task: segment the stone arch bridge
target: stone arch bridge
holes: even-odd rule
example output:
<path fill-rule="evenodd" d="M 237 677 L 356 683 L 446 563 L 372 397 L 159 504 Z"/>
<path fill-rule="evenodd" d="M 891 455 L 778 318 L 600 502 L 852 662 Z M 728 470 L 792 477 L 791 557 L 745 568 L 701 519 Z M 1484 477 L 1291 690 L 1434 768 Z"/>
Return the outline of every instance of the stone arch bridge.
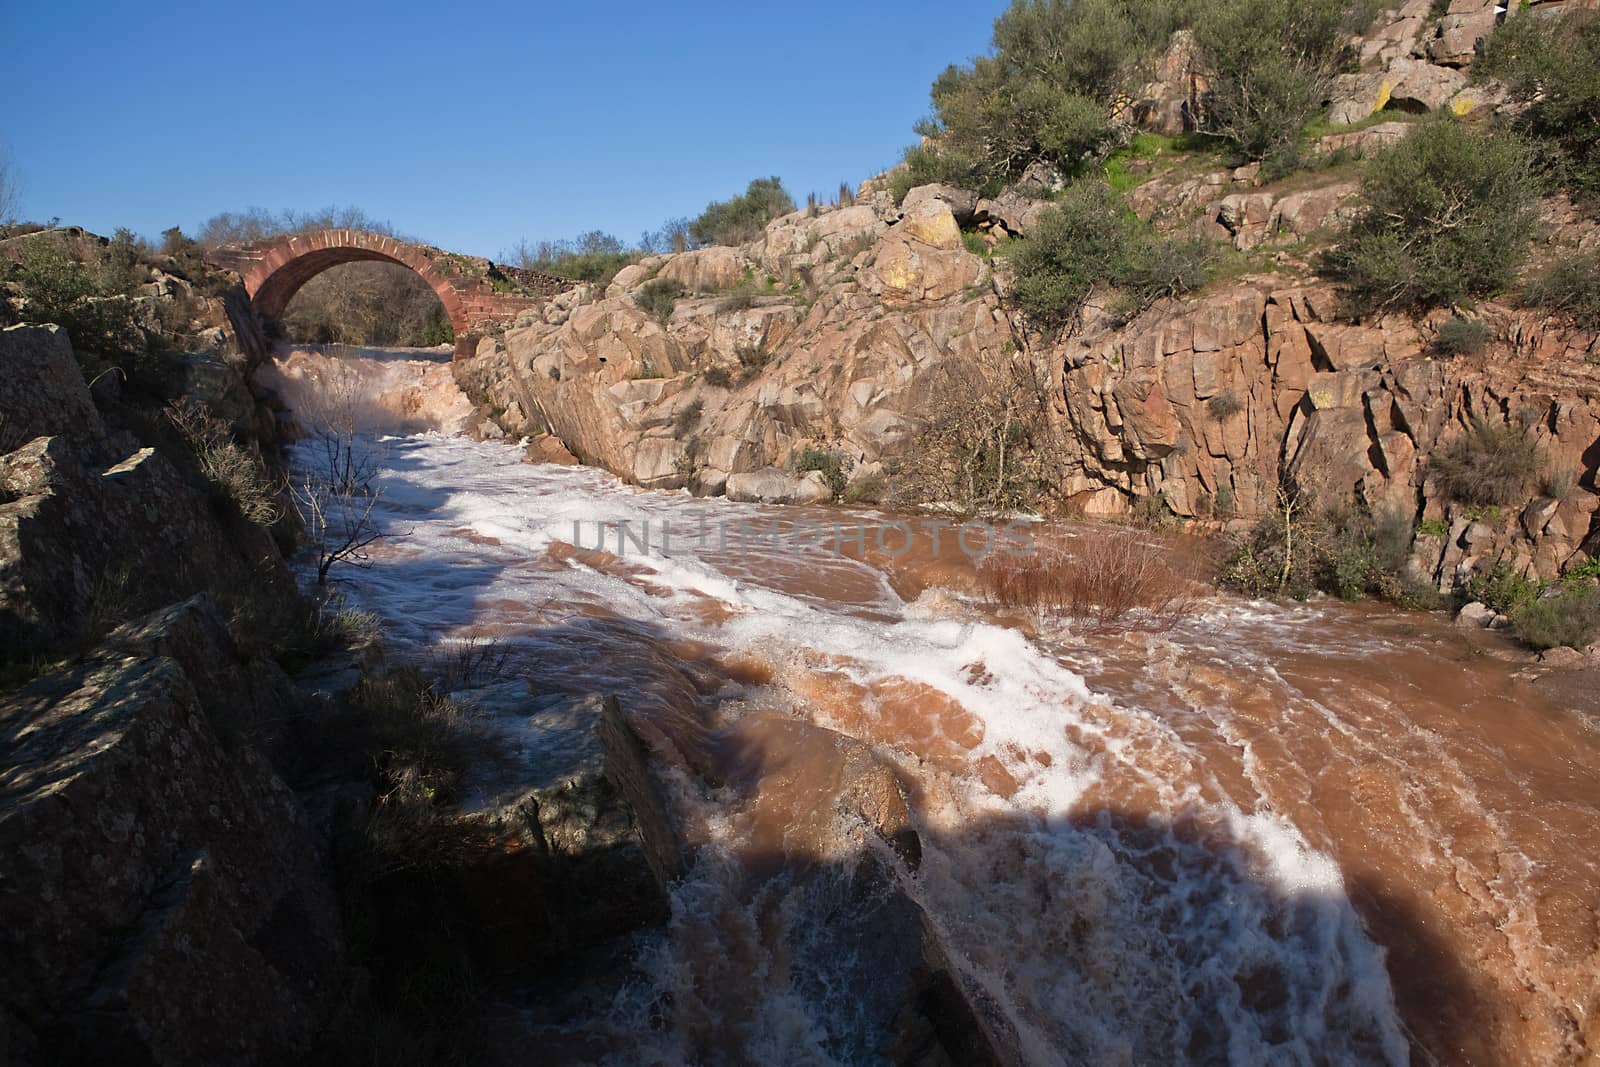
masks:
<path fill-rule="evenodd" d="M 237 272 L 257 314 L 267 321 L 281 317 L 294 294 L 313 277 L 334 266 L 350 262 L 377 261 L 401 264 L 421 276 L 438 296 L 455 332 L 457 358 L 471 354 L 481 333 L 509 324 L 517 315 L 574 284 L 548 274 L 498 265 L 484 258 L 463 255 L 370 232 L 336 229 L 284 236 L 255 244 L 225 247 L 206 254 L 212 266 Z"/>

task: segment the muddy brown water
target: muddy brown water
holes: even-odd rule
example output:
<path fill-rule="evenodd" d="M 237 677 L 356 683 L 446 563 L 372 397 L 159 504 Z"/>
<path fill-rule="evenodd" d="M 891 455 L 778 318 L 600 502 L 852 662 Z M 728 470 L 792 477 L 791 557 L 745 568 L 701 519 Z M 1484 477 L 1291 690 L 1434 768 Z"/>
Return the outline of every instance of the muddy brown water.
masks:
<path fill-rule="evenodd" d="M 829 955 L 810 951 L 829 912 L 815 888 L 785 881 L 788 867 L 844 866 L 876 844 L 837 815 L 839 760 L 820 728 L 868 743 L 905 781 L 925 853 L 905 887 L 935 922 L 968 990 L 1001 1006 L 1026 1062 L 1580 1064 L 1600 1056 L 1600 696 L 1594 674 L 1545 672 L 1493 633 L 1458 631 L 1446 617 L 1335 603 L 1271 605 L 1209 595 L 1172 629 L 1100 631 L 993 608 L 980 595 L 971 558 L 945 550 L 816 552 L 797 544 L 794 524 L 838 524 L 834 509 L 778 509 L 631 490 L 594 471 L 524 465 L 513 447 L 431 435 L 383 440 L 382 520 L 398 534 L 349 593 L 387 618 L 396 644 L 421 648 L 479 635 L 510 648 L 508 671 L 534 691 L 616 691 L 652 747 L 695 866 L 676 892 L 670 929 L 641 944 L 626 988 L 551 1027 L 568 1045 L 624 1062 L 865 1062 L 875 1039 L 850 1031 L 846 972 L 830 987 Z M 603 538 L 597 523 L 651 522 L 683 531 L 739 523 L 781 531 L 758 543 L 679 540 L 663 552 Z"/>

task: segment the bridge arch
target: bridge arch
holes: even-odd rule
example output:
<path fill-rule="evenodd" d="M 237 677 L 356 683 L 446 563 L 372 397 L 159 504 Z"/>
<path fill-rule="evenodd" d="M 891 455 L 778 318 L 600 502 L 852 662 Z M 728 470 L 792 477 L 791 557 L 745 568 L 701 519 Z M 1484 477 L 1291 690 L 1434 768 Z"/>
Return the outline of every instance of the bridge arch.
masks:
<path fill-rule="evenodd" d="M 255 310 L 263 319 L 280 319 L 294 295 L 312 278 L 332 267 L 351 262 L 374 261 L 397 263 L 419 275 L 438 296 L 455 333 L 457 356 L 470 355 L 482 330 L 508 324 L 520 313 L 570 285 L 567 281 L 535 272 L 499 267 L 487 259 L 460 255 L 366 231 L 335 229 L 279 237 L 260 244 L 219 249 L 206 256 L 213 265 L 237 271 Z"/>

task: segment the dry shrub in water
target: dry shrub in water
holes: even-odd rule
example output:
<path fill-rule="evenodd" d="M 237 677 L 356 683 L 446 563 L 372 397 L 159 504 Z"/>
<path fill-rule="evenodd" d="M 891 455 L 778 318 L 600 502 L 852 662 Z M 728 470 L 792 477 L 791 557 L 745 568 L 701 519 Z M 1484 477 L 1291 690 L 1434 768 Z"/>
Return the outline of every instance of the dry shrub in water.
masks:
<path fill-rule="evenodd" d="M 1092 624 L 1097 629 L 1125 628 L 1157 631 L 1168 629 L 1196 610 L 1196 585 L 1184 566 L 1174 563 L 1172 548 L 1135 531 L 1106 528 L 1074 540 L 1069 547 L 1042 547 L 1028 556 L 991 556 L 979 570 L 980 582 L 991 597 L 1002 606 L 1031 610 L 1050 617 L 1067 617 Z"/>

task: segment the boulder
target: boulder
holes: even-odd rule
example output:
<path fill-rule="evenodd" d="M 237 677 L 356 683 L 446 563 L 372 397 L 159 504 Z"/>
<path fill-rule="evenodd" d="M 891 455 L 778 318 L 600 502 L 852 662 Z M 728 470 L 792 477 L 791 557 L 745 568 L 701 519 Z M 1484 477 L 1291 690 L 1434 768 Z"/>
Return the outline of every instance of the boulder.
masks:
<path fill-rule="evenodd" d="M 1388 81 L 1383 71 L 1360 71 L 1340 75 L 1334 79 L 1327 121 L 1334 126 L 1355 125 L 1383 108 L 1387 102 Z"/>
<path fill-rule="evenodd" d="M 35 437 L 61 435 L 85 438 L 101 436 L 104 429 L 65 331 L 57 326 L 22 326 L 0 329 L 0 454 L 12 451 Z"/>
<path fill-rule="evenodd" d="M 51 649 L 71 644 L 105 621 L 116 621 L 182 596 L 208 590 L 231 609 L 244 608 L 266 626 L 282 625 L 295 609 L 295 585 L 267 532 L 241 520 L 224 525 L 207 491 L 192 483 L 152 448 L 141 449 L 109 466 L 91 462 L 63 437 L 40 438 L 0 461 L 0 479 L 12 489 L 0 502 L 0 635 L 11 648 Z"/>
<path fill-rule="evenodd" d="M 536 697 L 518 680 L 463 695 L 488 713 L 483 729 L 495 737 L 499 759 L 476 764 L 467 785 L 477 801 L 456 816 L 476 844 L 440 871 L 399 874 L 385 888 L 386 895 L 401 900 L 427 900 L 457 918 L 472 959 L 490 972 L 525 972 L 530 965 L 554 966 L 577 953 L 667 919 L 669 885 L 683 874 L 684 862 L 667 803 L 648 770 L 648 753 L 615 698 L 601 695 Z"/>
<path fill-rule="evenodd" d="M 342 1002 L 347 984 L 336 903 L 321 876 L 298 804 L 253 748 L 224 746 L 191 679 L 177 660 L 158 654 L 128 656 L 114 649 L 31 684 L 0 705 L 0 848 L 8 859 L 0 887 L 0 1007 L 44 1062 L 101 1062 L 112 1048 L 119 1062 L 267 1064 L 304 1061 Z M 204 606 L 192 606 L 165 621 L 152 620 L 127 639 L 178 651 L 194 639 L 216 652 L 231 644 Z"/>
<path fill-rule="evenodd" d="M 1569 647 L 1560 647 L 1540 652 L 1536 661 L 1541 665 L 1560 669 L 1583 668 L 1590 666 L 1589 657 L 1582 651 Z"/>
<path fill-rule="evenodd" d="M 535 464 L 550 464 L 566 466 L 578 465 L 580 461 L 570 452 L 559 438 L 549 434 L 540 434 L 530 439 L 525 446 L 525 458 L 527 462 Z"/>
<path fill-rule="evenodd" d="M 1052 206 L 1050 201 L 1022 195 L 1012 190 L 1007 190 L 995 199 L 986 198 L 978 200 L 974 213 L 974 221 L 999 225 L 1011 234 L 1024 235 L 1032 229 L 1041 214 Z"/>
<path fill-rule="evenodd" d="M 1439 110 L 1447 106 L 1457 93 L 1467 85 L 1468 75 L 1462 71 L 1429 63 L 1401 59 L 1395 63 L 1390 72 L 1393 83 L 1389 89 L 1387 106 L 1415 113 L 1424 113 Z"/>
<path fill-rule="evenodd" d="M 1495 0 L 1452 0 L 1449 11 L 1440 21 L 1434 37 L 1427 42 L 1425 49 L 1428 58 L 1435 63 L 1455 67 L 1464 67 L 1470 64 L 1476 53 L 1479 42 L 1488 38 L 1494 31 L 1496 24 Z"/>
<path fill-rule="evenodd" d="M 903 211 L 909 212 L 923 202 L 930 200 L 942 203 L 951 213 L 958 225 L 965 226 L 973 221 L 978 201 L 977 193 L 951 185 L 935 183 L 916 187 L 908 192 L 902 204 Z"/>
<path fill-rule="evenodd" d="M 1333 229 L 1345 222 L 1349 213 L 1347 206 L 1359 192 L 1359 182 L 1344 182 L 1288 194 L 1275 202 L 1268 230 L 1286 231 L 1302 236 Z"/>
<path fill-rule="evenodd" d="M 943 200 L 934 198 L 925 198 L 908 205 L 899 228 L 907 235 L 924 244 L 941 249 L 951 250 L 963 247 L 962 233 L 955 217 Z"/>
<path fill-rule="evenodd" d="M 833 497 L 832 489 L 820 472 L 814 471 L 801 475 L 785 471 L 775 467 L 768 467 L 756 471 L 728 476 L 725 491 L 728 498 L 737 501 L 785 504 L 812 504 L 826 502 Z"/>
<path fill-rule="evenodd" d="M 1490 626 L 1497 614 L 1494 610 L 1481 602 L 1473 601 L 1463 606 L 1456 615 L 1455 623 L 1458 627 L 1469 628 L 1486 628 Z"/>
<path fill-rule="evenodd" d="M 1318 153 L 1329 154 L 1338 151 L 1362 152 L 1370 155 L 1392 145 L 1405 138 L 1414 127 L 1414 123 L 1396 121 L 1380 123 L 1360 130 L 1345 133 L 1325 135 L 1316 142 Z"/>
<path fill-rule="evenodd" d="M 903 234 L 894 234 L 879 244 L 864 274 L 864 282 L 869 292 L 891 305 L 949 300 L 959 295 L 988 277 L 988 268 L 980 258 L 959 248 L 945 249 L 932 246 Z"/>
<path fill-rule="evenodd" d="M 709 293 L 738 286 L 746 278 L 749 268 L 743 256 L 736 248 L 715 246 L 669 257 L 659 271 L 657 278 L 677 281 L 692 293 Z"/>

